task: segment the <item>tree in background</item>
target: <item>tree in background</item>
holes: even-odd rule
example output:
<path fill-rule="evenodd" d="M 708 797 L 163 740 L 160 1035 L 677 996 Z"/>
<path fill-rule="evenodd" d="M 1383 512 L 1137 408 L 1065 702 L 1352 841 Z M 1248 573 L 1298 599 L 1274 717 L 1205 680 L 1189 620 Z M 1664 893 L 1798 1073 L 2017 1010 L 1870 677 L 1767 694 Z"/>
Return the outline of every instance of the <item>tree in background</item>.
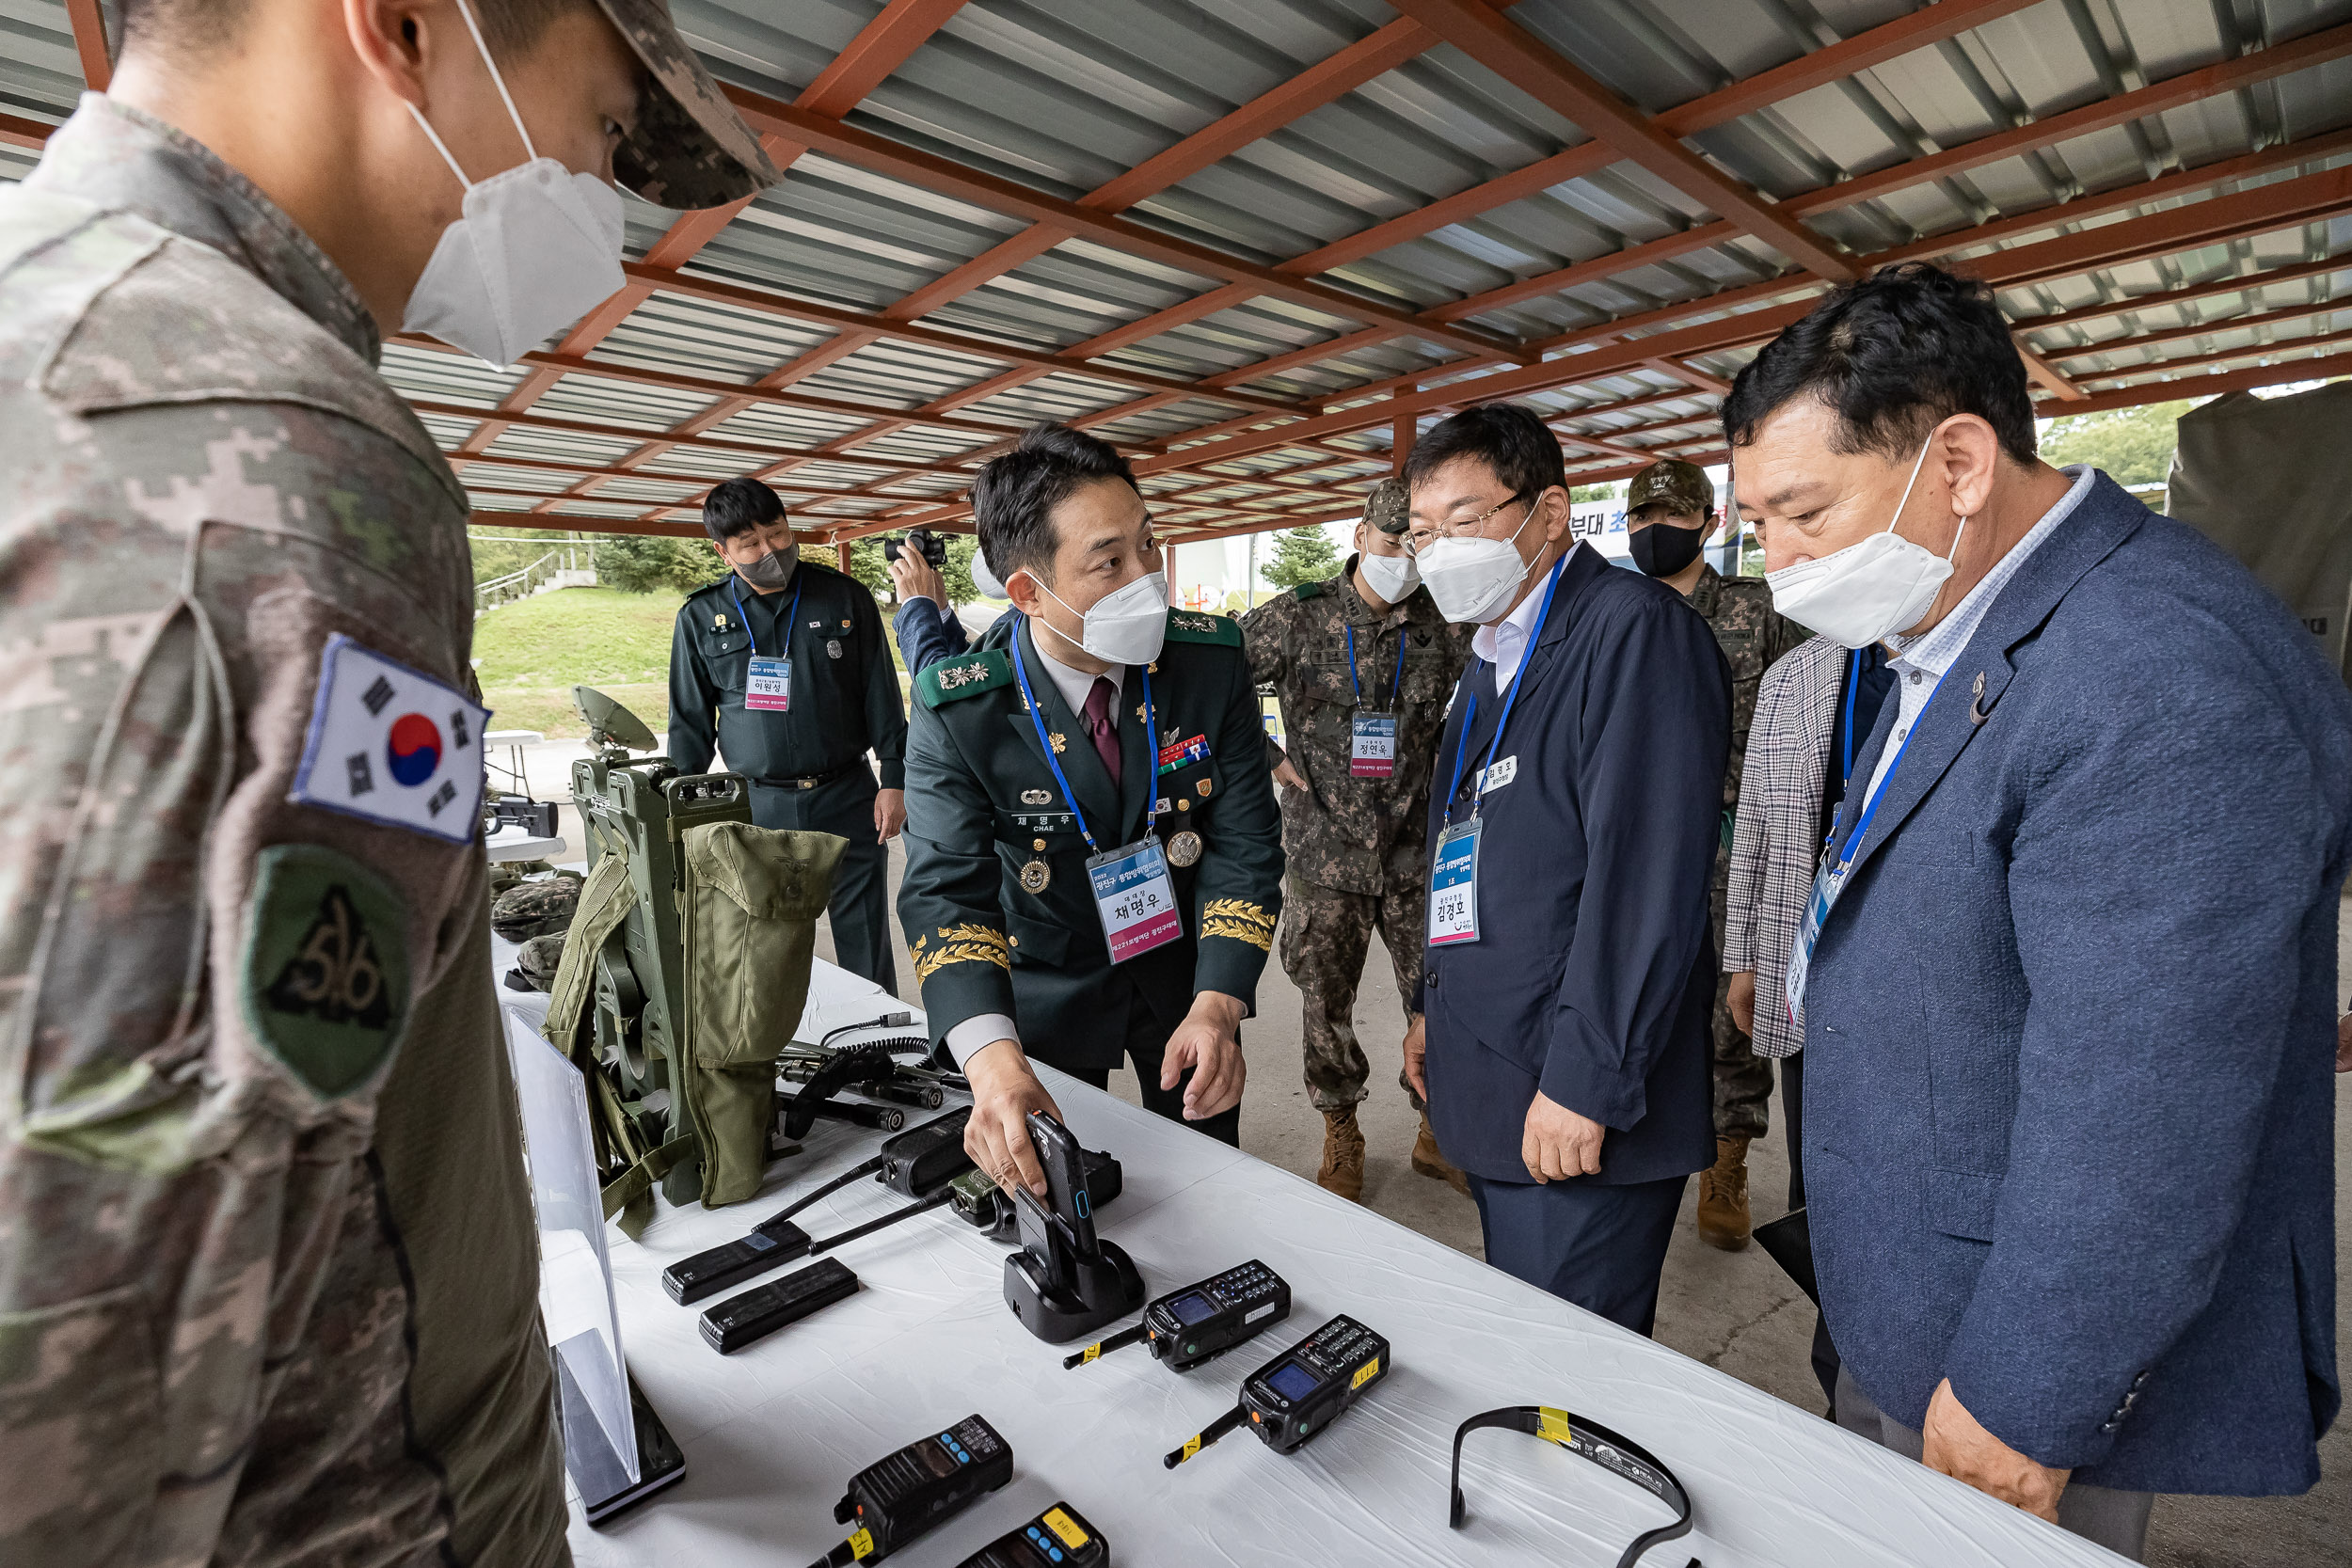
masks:
<path fill-rule="evenodd" d="M 2120 485 L 2166 483 L 2177 439 L 2177 420 L 2200 400 L 2180 400 L 2131 408 L 2056 419 L 2039 440 L 2042 458 L 2056 467 L 2087 462 L 2106 471 Z"/>
<path fill-rule="evenodd" d="M 1344 562 L 1321 526 L 1311 526 L 1286 531 L 1278 535 L 1272 560 L 1263 572 L 1263 578 L 1279 591 L 1291 589 L 1307 582 L 1321 581 L 1337 575 Z"/>
<path fill-rule="evenodd" d="M 887 570 L 887 552 L 897 546 L 884 542 L 905 537 L 901 534 L 869 536 L 851 543 L 850 574 L 871 592 L 880 605 L 891 606 L 895 590 Z M 939 571 L 952 605 L 974 603 L 982 598 L 971 574 L 971 562 L 977 548 L 977 538 L 968 534 L 945 534 L 946 560 Z"/>
<path fill-rule="evenodd" d="M 606 536 L 596 547 L 595 564 L 600 583 L 630 594 L 645 594 L 666 589 L 689 594 L 726 575 L 727 568 L 703 540 L 628 534 Z"/>
<path fill-rule="evenodd" d="M 1617 499 L 1625 494 L 1623 482 L 1613 482 L 1605 483 L 1571 486 L 1570 499 L 1572 502 L 1581 502 Z"/>

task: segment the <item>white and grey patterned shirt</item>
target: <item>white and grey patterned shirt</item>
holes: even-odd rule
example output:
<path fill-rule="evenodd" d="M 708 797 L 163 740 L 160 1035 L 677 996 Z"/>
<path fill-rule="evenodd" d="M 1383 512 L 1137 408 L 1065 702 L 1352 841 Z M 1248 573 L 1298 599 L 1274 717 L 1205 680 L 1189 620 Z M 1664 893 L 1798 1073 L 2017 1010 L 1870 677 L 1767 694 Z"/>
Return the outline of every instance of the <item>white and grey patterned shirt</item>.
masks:
<path fill-rule="evenodd" d="M 2078 465 L 2063 469 L 2074 478 L 2072 487 L 1987 574 L 1940 623 L 1916 638 L 1890 637 L 1885 641 L 1895 654 L 1888 666 L 1896 673 L 1899 708 L 1894 726 L 1871 776 L 1866 801 L 1880 788 L 1893 762 L 1944 674 L 1965 648 L 2001 592 L 2024 562 L 2089 494 L 2098 471 L 2090 465 Z"/>

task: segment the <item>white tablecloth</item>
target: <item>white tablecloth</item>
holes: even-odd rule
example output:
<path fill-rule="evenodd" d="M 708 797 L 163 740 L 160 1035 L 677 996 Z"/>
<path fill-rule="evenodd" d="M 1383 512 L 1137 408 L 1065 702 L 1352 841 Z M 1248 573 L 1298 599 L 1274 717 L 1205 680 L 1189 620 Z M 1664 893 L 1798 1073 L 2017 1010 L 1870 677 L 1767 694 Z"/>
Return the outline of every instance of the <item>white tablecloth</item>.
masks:
<path fill-rule="evenodd" d="M 1518 1433 L 1475 1433 L 1465 1454 L 1466 1528 L 1447 1528 L 1446 1465 L 1454 1428 L 1470 1414 L 1507 1404 L 1554 1404 L 1614 1428 L 1663 1458 L 1693 1497 L 1693 1533 L 1652 1549 L 1644 1568 L 1913 1564 L 1949 1568 L 2118 1563 L 2121 1560 L 1277 1169 L 1049 1070 L 1043 1075 L 1080 1142 L 1121 1159 L 1126 1191 L 1097 1218 L 1102 1234 L 1128 1249 L 1154 1295 L 1256 1256 L 1288 1279 L 1295 1295 L 1290 1320 L 1221 1360 L 1179 1377 L 1135 1346 L 1073 1372 L 1019 1324 L 1001 1298 L 1005 1249 L 941 1211 L 845 1246 L 836 1256 L 861 1276 L 861 1292 L 732 1356 L 719 1356 L 698 1336 L 699 1311 L 669 1301 L 658 1277 L 676 1259 L 738 1237 L 800 1191 L 871 1154 L 875 1134 L 824 1123 L 756 1201 L 718 1211 L 663 1209 L 637 1244 L 612 1237 L 619 1308 L 630 1368 L 688 1456 L 684 1481 L 597 1528 L 575 1516 L 570 1539 L 580 1567 L 806 1565 L 842 1539 L 831 1512 L 853 1471 L 977 1410 L 1012 1444 L 1015 1481 L 892 1560 L 910 1568 L 946 1568 L 1062 1498 L 1104 1533 L 1121 1568 L 1212 1564 L 1515 1564 L 1609 1568 L 1631 1537 L 1666 1520 L 1663 1505 L 1589 1463 Z M 1395 1370 L 1329 1429 L 1286 1459 L 1240 1431 L 1170 1472 L 1160 1456 L 1230 1406 L 1244 1375 L 1340 1311 L 1391 1338 Z M 802 1038 L 902 1005 L 820 960 Z M 799 1216 L 819 1236 L 885 1213 L 900 1201 L 879 1185 L 860 1181 Z"/>

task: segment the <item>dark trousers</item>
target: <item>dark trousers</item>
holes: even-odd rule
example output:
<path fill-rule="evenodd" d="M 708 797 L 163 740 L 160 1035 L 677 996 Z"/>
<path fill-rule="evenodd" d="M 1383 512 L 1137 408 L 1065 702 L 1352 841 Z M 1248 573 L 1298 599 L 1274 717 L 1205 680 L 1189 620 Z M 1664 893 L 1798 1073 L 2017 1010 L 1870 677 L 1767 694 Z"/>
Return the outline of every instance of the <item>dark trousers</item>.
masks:
<path fill-rule="evenodd" d="M 1175 1121 L 1228 1145 L 1238 1148 L 1238 1103 L 1213 1117 L 1190 1121 L 1184 1117 L 1183 1096 L 1195 1069 L 1186 1069 L 1175 1088 L 1163 1090 L 1160 1085 L 1166 1048 L 1171 1030 L 1160 1022 L 1139 993 L 1131 993 L 1124 1048 L 1138 1078 L 1142 1106 L 1154 1114 Z M 1063 1069 L 1071 1075 L 1098 1088 L 1107 1088 L 1109 1069 Z"/>
<path fill-rule="evenodd" d="M 1470 1191 L 1480 1213 L 1487 1263 L 1646 1337 L 1654 1326 L 1662 1264 L 1688 1178 L 1680 1176 L 1645 1182 L 1606 1186 L 1583 1180 L 1543 1183 L 1503 1182 L 1470 1176 Z"/>
<path fill-rule="evenodd" d="M 1802 1140 L 1803 1057 L 1802 1052 L 1781 1059 L 1781 1081 L 1789 1164 L 1788 1208 L 1792 1211 L 1805 1207 Z M 1825 1320 L 1818 1312 L 1809 1360 L 1829 1404 L 1833 1419 L 1836 1417 L 1840 1359 L 1832 1341 Z"/>
<path fill-rule="evenodd" d="M 838 965 L 897 995 L 887 897 L 887 848 L 877 841 L 873 815 L 877 785 L 871 770 L 860 766 L 842 778 L 805 791 L 755 784 L 751 788 L 754 823 L 763 828 L 829 832 L 847 838 L 849 846 L 836 866 L 827 911 Z"/>

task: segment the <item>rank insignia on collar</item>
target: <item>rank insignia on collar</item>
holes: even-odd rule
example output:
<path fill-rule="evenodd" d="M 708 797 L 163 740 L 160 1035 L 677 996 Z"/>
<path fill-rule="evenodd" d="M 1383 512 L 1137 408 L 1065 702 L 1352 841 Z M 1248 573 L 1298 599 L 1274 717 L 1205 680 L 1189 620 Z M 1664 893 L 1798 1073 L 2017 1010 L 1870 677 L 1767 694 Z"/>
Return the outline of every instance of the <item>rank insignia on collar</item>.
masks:
<path fill-rule="evenodd" d="M 1067 742 L 1066 738 L 1062 734 L 1056 733 L 1049 736 L 1052 750 L 1057 753 L 1066 752 Z"/>
<path fill-rule="evenodd" d="M 950 690 L 989 678 L 989 667 L 984 663 L 974 663 L 967 665 L 944 667 L 939 673 L 938 682 L 943 689 Z"/>
<path fill-rule="evenodd" d="M 1025 805 L 1037 806 L 1048 804 L 1052 800 L 1051 792 L 1043 789 L 1028 789 L 1022 792 L 1021 800 Z"/>

